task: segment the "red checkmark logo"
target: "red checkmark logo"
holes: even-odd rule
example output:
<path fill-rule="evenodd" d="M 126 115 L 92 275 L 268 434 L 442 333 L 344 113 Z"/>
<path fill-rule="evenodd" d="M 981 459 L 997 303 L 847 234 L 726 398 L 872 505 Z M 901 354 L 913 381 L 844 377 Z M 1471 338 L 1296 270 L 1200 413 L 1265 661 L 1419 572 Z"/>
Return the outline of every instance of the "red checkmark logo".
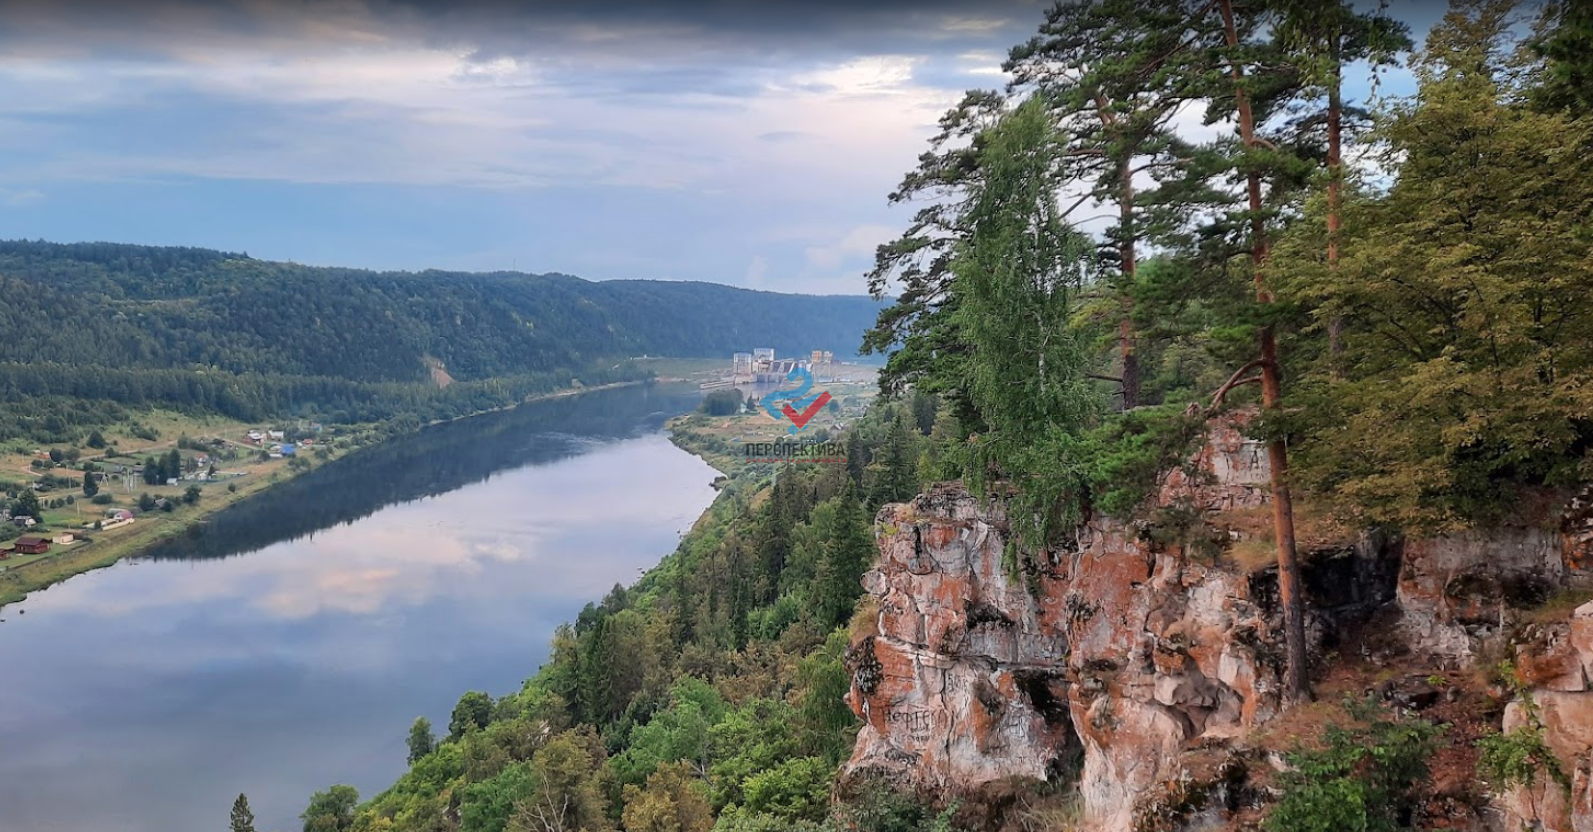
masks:
<path fill-rule="evenodd" d="M 782 405 L 782 412 L 800 429 L 804 428 L 814 415 L 828 403 L 832 397 L 830 393 L 825 391 L 803 411 L 799 413 L 788 404 Z"/>

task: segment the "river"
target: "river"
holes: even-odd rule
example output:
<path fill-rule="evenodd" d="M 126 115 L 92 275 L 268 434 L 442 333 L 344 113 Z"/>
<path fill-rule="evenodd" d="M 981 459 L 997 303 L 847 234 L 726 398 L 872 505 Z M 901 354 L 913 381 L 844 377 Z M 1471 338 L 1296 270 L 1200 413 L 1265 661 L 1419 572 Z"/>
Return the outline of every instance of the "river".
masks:
<path fill-rule="evenodd" d="M 452 705 L 466 689 L 509 693 L 546 659 L 552 630 L 618 582 L 629 583 L 668 552 L 713 499 L 713 468 L 669 444 L 662 421 L 695 405 L 697 392 L 654 387 L 598 391 L 442 425 L 351 454 L 218 514 L 201 530 L 140 557 L 68 580 L 0 613 L 0 830 L 7 832 L 211 832 L 224 828 L 235 795 L 247 792 L 261 832 L 296 830 L 311 791 L 344 782 L 370 797 L 404 771 L 406 729 L 421 714 L 444 734 Z"/>

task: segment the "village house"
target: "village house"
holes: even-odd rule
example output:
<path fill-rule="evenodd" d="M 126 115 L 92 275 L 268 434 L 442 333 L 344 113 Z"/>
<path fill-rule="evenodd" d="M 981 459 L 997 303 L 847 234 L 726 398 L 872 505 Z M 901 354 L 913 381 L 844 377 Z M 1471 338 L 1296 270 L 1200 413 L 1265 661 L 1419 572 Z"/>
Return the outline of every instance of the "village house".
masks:
<path fill-rule="evenodd" d="M 104 518 L 100 522 L 100 530 L 107 530 L 130 524 L 134 522 L 134 517 L 131 511 L 124 509 L 112 509 L 107 511 Z"/>
<path fill-rule="evenodd" d="M 42 537 L 34 535 L 27 535 L 17 538 L 15 545 L 18 554 L 44 554 L 49 551 L 50 541 Z"/>
<path fill-rule="evenodd" d="M 72 544 L 76 539 L 73 533 L 67 532 L 63 532 L 56 535 L 53 539 L 53 543 L 59 545 L 65 545 Z"/>

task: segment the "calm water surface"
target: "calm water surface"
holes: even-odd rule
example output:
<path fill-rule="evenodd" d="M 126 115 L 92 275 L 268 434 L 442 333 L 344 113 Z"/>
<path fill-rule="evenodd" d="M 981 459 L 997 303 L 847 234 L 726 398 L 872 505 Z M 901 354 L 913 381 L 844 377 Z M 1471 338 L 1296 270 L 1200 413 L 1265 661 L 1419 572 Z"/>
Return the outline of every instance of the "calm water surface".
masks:
<path fill-rule="evenodd" d="M 140 559 L 68 580 L 0 614 L 0 832 L 203 832 L 225 828 L 233 797 L 247 792 L 261 830 L 294 830 L 311 791 L 348 782 L 368 798 L 404 771 L 406 728 L 420 714 L 444 731 L 453 702 L 467 688 L 509 693 L 545 659 L 552 629 L 618 582 L 628 583 L 667 552 L 712 499 L 712 468 L 672 446 L 658 428 L 665 417 L 691 408 L 696 394 L 655 389 L 606 391 L 454 423 L 351 455 L 219 515 L 206 529 Z"/>

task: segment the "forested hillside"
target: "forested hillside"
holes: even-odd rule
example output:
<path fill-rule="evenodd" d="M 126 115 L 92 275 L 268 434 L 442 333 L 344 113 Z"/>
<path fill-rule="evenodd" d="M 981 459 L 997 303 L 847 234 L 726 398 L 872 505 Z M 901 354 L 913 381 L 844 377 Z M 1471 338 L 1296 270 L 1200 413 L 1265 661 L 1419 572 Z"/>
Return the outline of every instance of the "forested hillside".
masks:
<path fill-rule="evenodd" d="M 377 272 L 303 266 L 202 249 L 12 241 L 0 245 L 0 400 L 17 406 L 0 431 L 51 441 L 84 417 L 67 399 L 198 407 L 249 419 L 307 408 L 366 420 L 401 412 L 434 415 L 496 406 L 582 378 L 587 384 L 635 374 L 612 365 L 630 356 L 721 357 L 763 346 L 791 355 L 824 348 L 849 356 L 878 305 L 868 298 L 783 295 L 701 283 L 650 281 L 591 282 L 564 275 Z M 426 389 L 445 377 L 463 385 L 446 393 Z"/>
<path fill-rule="evenodd" d="M 718 821 L 723 829 L 816 831 L 831 820 L 830 791 L 857 729 L 843 698 L 849 683 L 844 660 L 862 575 L 874 559 L 870 520 L 880 505 L 912 496 L 925 478 L 948 473 L 920 457 L 939 433 L 931 400 L 919 398 L 917 412 L 904 405 L 877 408 L 847 434 L 847 464 L 786 466 L 771 483 L 752 474 L 738 477 L 672 555 L 633 588 L 618 587 L 555 634 L 552 659 L 519 691 L 496 697 L 480 690 L 463 694 L 445 727 L 418 720 L 409 733 L 410 772 L 362 806 L 351 786 L 337 785 L 315 795 L 304 813 L 305 830 L 672 830 L 702 832 Z M 868 789 L 833 822 L 901 832 L 933 828 L 937 814 L 910 797 Z"/>

